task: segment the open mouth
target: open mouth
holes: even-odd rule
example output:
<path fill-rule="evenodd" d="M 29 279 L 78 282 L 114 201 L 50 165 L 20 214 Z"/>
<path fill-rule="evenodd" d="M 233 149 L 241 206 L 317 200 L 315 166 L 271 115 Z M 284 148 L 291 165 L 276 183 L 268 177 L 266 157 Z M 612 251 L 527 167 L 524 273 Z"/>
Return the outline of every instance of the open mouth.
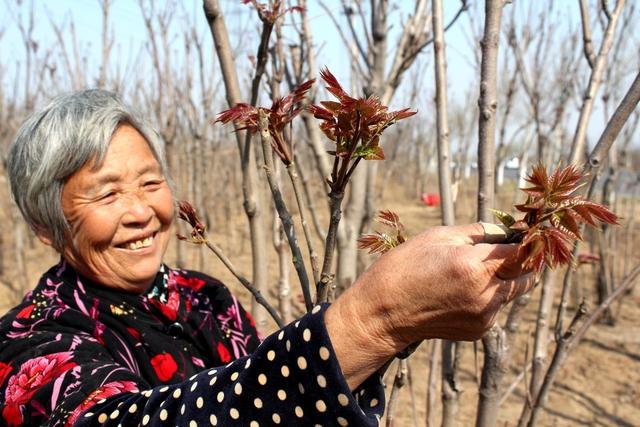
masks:
<path fill-rule="evenodd" d="M 129 241 L 121 244 L 117 245 L 117 247 L 130 250 L 135 250 L 142 249 L 148 247 L 152 245 L 156 233 L 154 233 L 147 237 L 136 240 Z"/>

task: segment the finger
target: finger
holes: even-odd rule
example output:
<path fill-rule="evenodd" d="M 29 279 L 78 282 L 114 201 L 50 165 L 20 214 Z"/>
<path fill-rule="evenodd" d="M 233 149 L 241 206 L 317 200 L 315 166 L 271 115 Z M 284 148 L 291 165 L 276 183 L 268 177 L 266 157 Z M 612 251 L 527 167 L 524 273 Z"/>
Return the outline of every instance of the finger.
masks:
<path fill-rule="evenodd" d="M 493 273 L 497 278 L 505 280 L 513 279 L 531 271 L 523 268 L 523 266 L 526 255 L 521 249 L 520 245 L 516 244 L 485 244 L 478 244 L 474 246 L 474 250 L 485 252 L 482 258 L 490 273 Z"/>
<path fill-rule="evenodd" d="M 503 280 L 500 286 L 500 291 L 506 298 L 505 304 L 510 302 L 514 299 L 530 291 L 534 286 L 536 282 L 536 275 L 532 272 L 522 275 L 515 279 L 507 280 Z"/>
<path fill-rule="evenodd" d="M 421 235 L 421 238 L 424 239 L 424 243 L 431 244 L 464 245 L 472 245 L 484 242 L 484 238 L 485 234 L 484 229 L 480 223 L 475 223 L 471 224 L 454 226 L 444 226 L 431 228 Z"/>

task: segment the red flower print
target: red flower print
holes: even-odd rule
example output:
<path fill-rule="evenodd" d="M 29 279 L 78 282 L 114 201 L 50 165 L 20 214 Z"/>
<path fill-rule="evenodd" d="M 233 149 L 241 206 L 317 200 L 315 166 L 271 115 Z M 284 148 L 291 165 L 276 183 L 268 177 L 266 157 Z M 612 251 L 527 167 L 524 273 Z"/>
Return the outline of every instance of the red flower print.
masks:
<path fill-rule="evenodd" d="M 167 353 L 163 353 L 155 356 L 151 358 L 151 364 L 155 371 L 157 376 L 160 381 L 165 382 L 172 378 L 176 372 L 178 367 L 172 355 Z"/>
<path fill-rule="evenodd" d="M 185 287 L 191 288 L 195 291 L 199 291 L 206 283 L 204 280 L 197 278 L 186 278 L 176 273 L 175 278 L 178 285 Z"/>
<path fill-rule="evenodd" d="M 156 299 L 150 299 L 151 303 L 155 306 L 161 311 L 165 318 L 174 321 L 177 319 L 177 315 L 180 303 L 180 295 L 178 291 L 174 289 L 169 289 L 168 297 L 168 301 L 164 303 Z"/>
<path fill-rule="evenodd" d="M 219 356 L 222 363 L 227 363 L 231 361 L 231 356 L 227 348 L 225 347 L 223 343 L 219 342 L 217 345 L 217 351 Z"/>
<path fill-rule="evenodd" d="M 139 391 L 136 383 L 132 381 L 115 381 L 106 384 L 95 390 L 76 408 L 67 420 L 65 424 L 65 427 L 73 425 L 80 415 L 101 400 L 119 394 L 126 392 L 137 392 Z"/>
<path fill-rule="evenodd" d="M 2 362 L 0 362 L 0 386 L 2 385 L 9 374 L 12 370 L 12 368 L 10 364 L 6 364 Z"/>
<path fill-rule="evenodd" d="M 251 326 L 255 328 L 255 322 L 253 318 L 250 314 L 249 312 L 245 312 L 245 315 L 249 322 Z"/>
<path fill-rule="evenodd" d="M 135 338 L 138 340 L 139 340 L 141 336 L 139 332 L 135 329 L 131 327 L 127 327 L 127 331 Z"/>
<path fill-rule="evenodd" d="M 22 364 L 17 374 L 10 377 L 5 394 L 5 407 L 3 410 L 3 416 L 10 426 L 19 425 L 22 423 L 22 417 L 21 406 L 29 402 L 38 389 L 50 382 L 50 381 L 76 366 L 75 362 L 71 361 L 73 354 L 70 352 L 62 352 L 31 359 Z"/>
<path fill-rule="evenodd" d="M 21 319 L 25 319 L 29 318 L 35 307 L 35 305 L 34 304 L 30 304 L 22 309 L 16 316 L 16 318 Z"/>

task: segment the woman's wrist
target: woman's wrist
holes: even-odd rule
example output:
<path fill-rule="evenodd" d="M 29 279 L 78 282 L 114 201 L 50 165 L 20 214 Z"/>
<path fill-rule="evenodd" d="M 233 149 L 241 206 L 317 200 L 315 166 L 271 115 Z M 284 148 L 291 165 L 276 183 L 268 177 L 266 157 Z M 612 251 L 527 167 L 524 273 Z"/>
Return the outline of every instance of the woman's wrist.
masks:
<path fill-rule="evenodd" d="M 383 308 L 369 302 L 364 302 L 362 293 L 356 294 L 352 289 L 348 290 L 334 303 L 329 307 L 325 315 L 325 325 L 343 374 L 351 390 L 357 387 L 391 358 L 407 346 L 399 341 L 391 332 Z"/>

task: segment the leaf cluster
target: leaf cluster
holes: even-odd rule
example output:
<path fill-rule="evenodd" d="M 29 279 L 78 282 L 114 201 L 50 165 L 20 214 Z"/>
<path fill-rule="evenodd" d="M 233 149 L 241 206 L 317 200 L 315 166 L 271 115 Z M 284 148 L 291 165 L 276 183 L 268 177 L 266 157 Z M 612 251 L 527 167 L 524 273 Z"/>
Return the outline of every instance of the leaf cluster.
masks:
<path fill-rule="evenodd" d="M 328 153 L 335 156 L 333 172 L 329 184 L 334 190 L 342 191 L 346 182 L 360 159 L 371 160 L 384 160 L 384 152 L 380 144 L 380 137 L 383 131 L 400 120 L 410 117 L 417 113 L 407 108 L 397 111 L 389 112 L 387 106 L 383 105 L 378 97 L 372 96 L 365 98 L 355 98 L 348 95 L 334 76 L 328 69 L 324 68 L 321 72 L 321 77 L 326 84 L 326 88 L 338 101 L 324 101 L 317 105 L 312 105 L 308 107 L 315 117 L 321 121 L 320 128 L 328 138 L 336 144 L 336 149 Z"/>
<path fill-rule="evenodd" d="M 291 93 L 285 97 L 277 98 L 273 101 L 270 108 L 258 107 L 245 103 L 239 103 L 231 108 L 220 113 L 214 123 L 221 122 L 224 124 L 231 122 L 235 123 L 238 127 L 236 131 L 246 130 L 253 134 L 259 131 L 258 121 L 260 110 L 268 114 L 269 132 L 272 138 L 272 147 L 276 153 L 286 165 L 292 164 L 293 160 L 292 148 L 284 136 L 284 130 L 292 121 L 304 108 L 303 102 L 307 93 L 311 88 L 315 80 L 312 79 L 301 84 Z"/>
<path fill-rule="evenodd" d="M 525 203 L 514 206 L 517 210 L 525 214 L 522 219 L 517 220 L 507 213 L 495 210 L 493 215 L 514 233 L 512 240 L 521 240 L 521 250 L 527 254 L 523 266 L 539 272 L 545 264 L 551 268 L 571 263 L 573 241 L 582 240 L 581 224 L 597 227 L 598 223 L 618 224 L 618 217 L 605 206 L 587 199 L 576 193 L 585 183 L 583 172 L 573 165 L 557 168 L 550 176 L 543 164 L 537 164 L 525 180 L 532 186 L 521 189 L 527 196 Z"/>
<path fill-rule="evenodd" d="M 357 240 L 359 249 L 363 249 L 368 250 L 369 255 L 377 253 L 383 254 L 403 243 L 406 241 L 405 230 L 404 226 L 400 221 L 398 215 L 390 210 L 380 211 L 375 221 L 383 225 L 391 231 L 389 233 L 376 231 L 370 234 L 364 234 Z"/>

